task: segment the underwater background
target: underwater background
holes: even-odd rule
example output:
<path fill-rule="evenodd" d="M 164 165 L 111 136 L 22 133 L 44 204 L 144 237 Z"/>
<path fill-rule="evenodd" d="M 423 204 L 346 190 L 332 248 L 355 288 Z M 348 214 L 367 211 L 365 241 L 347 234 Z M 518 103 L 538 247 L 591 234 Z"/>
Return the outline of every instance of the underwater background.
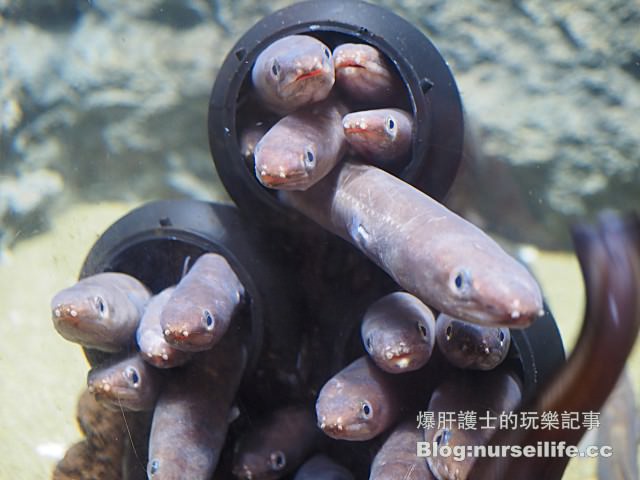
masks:
<path fill-rule="evenodd" d="M 46 478 L 67 447 L 81 436 L 75 424 L 75 402 L 84 385 L 87 365 L 80 348 L 61 339 L 52 328 L 48 302 L 56 291 L 74 282 L 86 254 L 101 232 L 130 209 L 148 200 L 179 197 L 229 202 L 216 175 L 208 148 L 206 119 L 210 89 L 221 62 L 240 35 L 263 16 L 294 1 L 74 1 L 0 0 L 0 331 L 0 442 L 5 450 L 0 460 L 0 478 Z M 530 260 L 547 296 L 569 350 L 576 339 L 582 319 L 583 286 L 567 232 L 572 221 L 588 218 L 603 208 L 640 209 L 640 2 L 636 0 L 578 1 L 511 0 L 463 2 L 394 0 L 377 2 L 414 23 L 434 42 L 450 65 L 460 89 L 469 122 L 483 155 L 466 166 L 450 200 L 466 217 Z M 595 461 L 573 461 L 565 478 L 595 478 Z M 637 347 L 629 365 L 636 394 L 640 391 L 640 355 Z"/>

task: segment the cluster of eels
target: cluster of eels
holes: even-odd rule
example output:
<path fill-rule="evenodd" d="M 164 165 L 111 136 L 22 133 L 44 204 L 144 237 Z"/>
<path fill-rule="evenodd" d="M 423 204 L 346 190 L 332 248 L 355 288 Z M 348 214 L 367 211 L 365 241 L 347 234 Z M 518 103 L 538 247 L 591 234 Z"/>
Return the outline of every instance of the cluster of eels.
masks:
<path fill-rule="evenodd" d="M 410 154 L 413 115 L 397 107 L 401 80 L 382 53 L 366 44 L 343 44 L 332 50 L 312 36 L 294 35 L 276 41 L 262 51 L 251 72 L 255 98 L 267 113 L 263 119 L 247 122 L 238 139 L 246 160 L 263 186 L 278 190 L 278 199 L 354 245 L 400 286 L 371 304 L 360 321 L 363 355 L 334 372 L 319 390 L 313 403 L 282 405 L 234 438 L 232 467 L 225 471 L 217 468 L 229 428 L 242 414 L 235 396 L 249 357 L 240 326 L 247 297 L 244 287 L 223 255 L 206 253 L 196 259 L 186 259 L 181 281 L 153 296 L 144 284 L 124 273 L 103 273 L 88 277 L 56 295 L 51 303 L 54 325 L 62 337 L 90 348 L 114 353 L 106 363 L 94 367 L 88 374 L 88 389 L 100 403 L 119 410 L 152 411 L 146 471 L 150 479 L 213 478 L 274 479 L 354 479 L 356 475 L 329 455 L 327 445 L 365 441 L 372 452 L 369 479 L 463 479 L 473 475 L 474 458 L 457 461 L 452 457 L 417 457 L 416 442 L 425 441 L 441 445 L 488 445 L 496 429 L 463 429 L 458 425 L 420 425 L 419 411 L 439 413 L 514 411 L 522 404 L 522 384 L 517 374 L 504 363 L 510 348 L 510 328 L 525 328 L 543 314 L 542 292 L 530 272 L 481 230 L 384 169 Z M 630 285 L 637 286 L 638 248 L 619 247 L 612 255 L 626 255 Z M 638 301 L 622 313 L 634 317 L 637 332 Z M 597 252 L 600 269 L 614 268 L 603 263 L 605 253 Z M 589 281 L 598 283 L 596 270 L 589 266 Z M 587 283 L 590 296 L 603 287 Z M 488 474 L 476 478 L 517 478 Z M 583 268 L 592 260 L 581 257 Z M 488 472 L 496 465 L 480 465 Z M 561 409 L 557 402 L 544 407 Z"/>

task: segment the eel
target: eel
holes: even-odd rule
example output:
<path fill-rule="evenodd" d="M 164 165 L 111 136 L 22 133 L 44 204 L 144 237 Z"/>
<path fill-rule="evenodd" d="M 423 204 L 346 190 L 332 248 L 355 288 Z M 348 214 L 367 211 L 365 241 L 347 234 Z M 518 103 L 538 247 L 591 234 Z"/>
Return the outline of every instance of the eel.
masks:
<path fill-rule="evenodd" d="M 372 462 L 369 480 L 431 480 L 435 478 L 429 469 L 426 459 L 417 455 L 417 443 L 423 441 L 423 432 L 417 428 L 414 421 L 406 420 L 398 425 L 385 441 Z"/>
<path fill-rule="evenodd" d="M 445 314 L 439 314 L 436 324 L 436 341 L 439 349 L 450 363 L 459 368 L 467 369 L 490 370 L 495 368 L 503 362 L 507 355 L 511 344 L 511 338 L 509 329 L 504 327 L 493 327 L 483 326 L 459 320 Z"/>
<path fill-rule="evenodd" d="M 292 480 L 355 480 L 355 477 L 344 467 L 337 463 L 327 456 L 323 454 L 316 454 L 308 460 L 299 468 Z"/>
<path fill-rule="evenodd" d="M 167 304 L 176 286 L 165 288 L 163 291 L 151 298 L 144 312 L 136 333 L 136 339 L 138 347 L 143 358 L 152 365 L 158 368 L 170 368 L 182 365 L 188 361 L 191 357 L 191 353 L 176 349 L 165 340 L 160 320 L 163 309 Z"/>
<path fill-rule="evenodd" d="M 165 340 L 176 349 L 194 352 L 209 349 L 221 339 L 229 327 L 234 313 L 244 296 L 244 287 L 224 257 L 214 253 L 205 253 L 197 259 L 190 270 L 179 282 L 162 311 L 160 321 Z"/>
<path fill-rule="evenodd" d="M 586 302 L 582 329 L 573 351 L 563 368 L 538 392 L 521 407 L 521 411 L 534 412 L 552 411 L 585 413 L 599 411 L 613 389 L 637 338 L 640 327 L 640 217 L 636 212 L 624 215 L 608 212 L 600 215 L 595 226 L 579 224 L 572 227 L 572 236 L 585 284 Z M 480 458 L 469 476 L 474 479 L 497 478 L 516 478 L 527 480 L 543 478 L 551 480 L 561 479 L 569 459 L 566 455 L 553 458 Z M 585 432 L 585 425 L 581 421 L 577 428 L 553 429 L 524 429 L 501 431 L 490 442 L 495 445 L 535 445 L 539 442 L 565 442 L 565 446 L 576 447 Z"/>
<path fill-rule="evenodd" d="M 148 411 L 154 408 L 161 386 L 161 378 L 158 370 L 143 360 L 137 352 L 124 359 L 92 368 L 89 373 L 87 379 L 88 389 L 100 403 L 115 409 L 123 409 L 135 411 Z"/>
<path fill-rule="evenodd" d="M 362 441 L 372 439 L 393 425 L 400 413 L 399 385 L 392 380 L 395 376 L 379 370 L 368 356 L 362 356 L 340 371 L 324 384 L 317 398 L 316 411 L 318 426 L 326 435 L 339 440 Z"/>
<path fill-rule="evenodd" d="M 416 370 L 425 365 L 430 358 L 435 344 L 435 321 L 434 316 L 430 309 L 414 296 L 405 292 L 394 292 L 379 299 L 368 308 L 364 315 L 361 327 L 361 335 L 365 348 L 378 367 L 389 373 L 398 373 Z"/>
<path fill-rule="evenodd" d="M 403 110 L 387 108 L 354 112 L 344 115 L 343 122 L 343 128 L 346 139 L 354 151 L 371 162 L 381 166 L 387 165 L 400 158 L 404 157 L 409 151 L 412 139 L 413 119 L 411 114 Z"/>
<path fill-rule="evenodd" d="M 342 119 L 346 110 L 343 104 L 333 96 L 321 102 L 286 116 L 276 123 L 261 139 L 256 146 L 254 153 L 256 177 L 265 187 L 288 190 L 305 190 L 326 176 L 333 167 L 342 159 L 347 147 L 342 125 Z"/>
<path fill-rule="evenodd" d="M 335 69 L 335 83 L 349 97 L 359 101 L 380 104 L 393 103 L 404 89 L 401 79 L 380 51 L 374 47 L 363 43 L 345 43 L 336 47 L 333 53 Z"/>
<path fill-rule="evenodd" d="M 329 94 L 335 82 L 335 73 L 332 53 L 328 47 L 320 41 L 310 36 L 302 35 L 292 35 L 277 40 L 264 49 L 258 56 L 252 69 L 251 76 L 254 88 L 258 98 L 266 108 L 280 114 L 286 114 L 305 106 L 325 99 Z"/>
<path fill-rule="evenodd" d="M 149 459 L 147 467 L 148 478 L 152 480 L 186 478 L 193 480 L 208 480 L 215 471 L 225 439 L 234 399 L 247 363 L 248 352 L 241 338 L 242 330 L 235 324 L 229 330 L 222 340 L 209 350 L 195 354 L 190 363 L 181 368 L 170 370 L 172 374 L 160 395 L 154 411 L 149 442 Z"/>
<path fill-rule="evenodd" d="M 424 429 L 424 440 L 430 447 L 431 453 L 426 459 L 432 473 L 439 480 L 465 480 L 475 460 L 474 456 L 469 454 L 468 447 L 475 446 L 485 446 L 498 427 L 497 417 L 503 412 L 511 412 L 519 406 L 522 398 L 522 387 L 516 376 L 505 368 L 486 372 L 470 371 L 461 372 L 456 376 L 450 378 L 435 389 L 429 402 L 428 411 L 433 412 L 436 419 L 453 411 L 452 423 L 440 425 L 438 421 L 434 427 Z M 448 456 L 432 453 L 444 447 L 465 449 L 464 459 L 454 454 Z M 471 412 L 475 414 L 475 422 L 460 425 L 457 420 L 458 412 Z M 489 478 L 521 478 L 517 477 L 486 477 Z"/>
<path fill-rule="evenodd" d="M 528 270 L 508 254 L 492 239 L 477 227 L 457 215 L 427 195 L 392 175 L 376 167 L 347 161 L 340 165 L 323 181 L 305 192 L 281 191 L 279 198 L 330 231 L 352 243 L 387 273 L 405 290 L 436 310 L 475 323 L 494 326 L 526 327 L 544 313 L 540 287 Z"/>
<path fill-rule="evenodd" d="M 236 445 L 234 450 L 233 473 L 239 479 L 267 480 L 280 478 L 295 470 L 312 452 L 318 441 L 321 433 L 316 424 L 313 409 L 306 405 L 292 405 L 275 410 L 260 424 L 242 436 Z"/>
<path fill-rule="evenodd" d="M 108 352 L 116 352 L 131 344 L 144 309 L 151 295 L 149 291 L 143 284 L 133 277 L 123 273 L 107 272 L 87 277 L 79 281 L 74 285 L 61 291 L 54 296 L 51 303 L 53 325 L 60 335 L 66 339 L 84 346 Z"/>

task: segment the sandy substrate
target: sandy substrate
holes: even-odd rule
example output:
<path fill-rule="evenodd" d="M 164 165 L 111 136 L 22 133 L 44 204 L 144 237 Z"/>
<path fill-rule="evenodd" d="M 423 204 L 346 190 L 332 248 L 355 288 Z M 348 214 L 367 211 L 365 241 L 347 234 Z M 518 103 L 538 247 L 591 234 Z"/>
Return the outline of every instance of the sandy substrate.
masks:
<path fill-rule="evenodd" d="M 50 320 L 49 301 L 54 293 L 74 282 L 86 254 L 102 231 L 136 205 L 101 203 L 76 206 L 52 220 L 52 230 L 19 243 L 0 266 L 0 303 L 4 315 L 0 323 L 0 336 L 3 340 L 0 352 L 0 443 L 3 447 L 3 454 L 0 458 L 0 478 L 27 479 L 41 479 L 49 477 L 53 466 L 70 444 L 81 438 L 75 423 L 75 402 L 85 383 L 87 365 L 80 348 L 67 342 L 57 335 Z M 533 252 L 530 256 L 534 261 L 534 269 L 542 283 L 550 305 L 559 324 L 566 344 L 570 350 L 577 337 L 581 323 L 583 304 L 583 286 L 577 263 L 572 254 Z M 595 460 L 579 460 L 572 462 L 565 479 L 595 479 Z M 632 382 L 636 392 L 640 391 L 640 352 L 637 345 L 630 364 Z"/>

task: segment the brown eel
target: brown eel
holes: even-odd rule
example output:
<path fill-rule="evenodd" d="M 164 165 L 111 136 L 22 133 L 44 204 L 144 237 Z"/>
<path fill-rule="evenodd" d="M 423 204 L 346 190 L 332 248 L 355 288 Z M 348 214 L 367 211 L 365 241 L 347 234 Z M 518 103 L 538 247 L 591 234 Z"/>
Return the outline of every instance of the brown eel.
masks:
<path fill-rule="evenodd" d="M 640 326 L 640 217 L 636 214 L 621 216 L 611 213 L 601 214 L 595 227 L 580 225 L 574 227 L 572 234 L 586 289 L 586 306 L 583 326 L 577 343 L 565 366 L 557 374 L 531 401 L 524 405 L 521 411 L 599 412 L 614 387 L 635 342 Z M 546 479 L 560 479 L 570 459 L 566 456 L 552 458 L 524 457 L 517 458 L 479 458 L 469 477 L 473 479 L 516 478 L 521 480 Z M 496 445 L 535 445 L 539 442 L 564 442 L 568 445 L 577 445 L 585 432 L 584 424 L 576 429 L 523 429 L 503 431 L 489 442 Z"/>

